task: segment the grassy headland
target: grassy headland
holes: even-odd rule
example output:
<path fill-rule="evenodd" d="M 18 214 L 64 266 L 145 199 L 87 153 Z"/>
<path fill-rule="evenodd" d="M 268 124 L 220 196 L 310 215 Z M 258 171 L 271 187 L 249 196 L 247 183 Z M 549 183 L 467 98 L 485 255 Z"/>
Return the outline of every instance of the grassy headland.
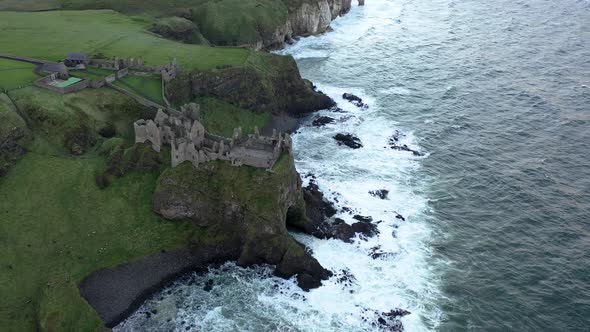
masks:
<path fill-rule="evenodd" d="M 0 102 L 0 144 L 13 139 L 14 127 L 25 134 L 17 141 L 29 151 L 23 156 L 10 156 L 10 171 L 0 175 L 0 293 L 0 329 L 8 331 L 98 331 L 103 325 L 96 313 L 80 295 L 77 284 L 96 269 L 113 266 L 160 251 L 181 247 L 196 241 L 215 241 L 203 229 L 186 221 L 166 222 L 154 213 L 151 199 L 162 171 L 139 171 L 131 168 L 110 178 L 110 185 L 101 190 L 95 180 L 113 163 L 115 150 L 126 163 L 133 154 L 133 120 L 153 115 L 129 98 L 107 88 L 85 90 L 65 95 L 34 87 L 19 88 L 34 80 L 33 65 L 0 59 L 0 87 L 9 90 Z M 213 47 L 187 44 L 162 38 L 149 32 L 155 22 L 177 29 L 179 20 L 167 17 L 182 17 L 198 23 L 199 30 L 218 43 L 237 44 L 250 43 L 280 22 L 288 12 L 284 1 L 196 0 L 155 1 L 124 0 L 78 1 L 44 0 L 22 2 L 11 0 L 0 0 L 0 9 L 37 10 L 59 8 L 82 9 L 117 9 L 32 12 L 0 12 L 0 52 L 55 61 L 62 60 L 68 52 L 85 52 L 110 58 L 141 57 L 149 65 L 165 64 L 175 57 L 184 71 L 172 87 L 188 90 L 178 99 L 178 104 L 193 100 L 201 104 L 204 125 L 214 134 L 230 136 L 234 127 L 241 126 L 247 134 L 270 123 L 271 112 L 310 110 L 320 103 L 319 96 L 300 78 L 294 60 L 245 49 Z M 206 170 L 195 171 L 190 165 L 163 171 L 168 175 L 200 174 L 215 190 L 228 195 L 233 190 L 247 188 L 238 197 L 252 203 L 259 215 L 251 214 L 252 225 L 260 225 L 261 216 L 278 217 L 275 185 L 281 184 L 293 194 L 298 185 L 292 159 L 283 157 L 277 164 L 274 173 L 246 167 L 236 168 L 222 162 L 212 163 Z M 126 77 L 127 82 L 159 101 L 161 97 L 161 81 L 138 82 L 134 77 Z M 105 128 L 114 133 L 115 138 L 107 139 L 98 134 Z M 305 251 L 297 245 L 291 250 L 291 256 L 300 256 Z M 253 241 L 248 250 L 255 253 L 262 241 Z M 267 185 L 259 191 L 253 189 L 254 183 Z M 246 234 L 257 233 L 258 228 L 253 226 Z M 282 184 L 286 173 L 292 177 Z M 264 246 L 265 254 L 274 251 Z M 269 241 L 266 246 L 280 244 Z"/>
<path fill-rule="evenodd" d="M 85 10 L 110 9 L 126 15 L 141 16 L 150 22 L 158 33 L 169 31 L 180 31 L 188 34 L 176 39 L 202 44 L 211 44 L 222 46 L 254 45 L 275 31 L 286 22 L 289 12 L 309 0 L 174 0 L 170 1 L 150 0 L 145 1 L 139 0 L 32 0 L 25 3 L 12 0 L 0 0 L 0 9 L 21 11 L 58 9 L 65 10 Z M 161 34 L 170 36 L 166 33 Z"/>
<path fill-rule="evenodd" d="M 12 96 L 21 109 L 33 110 L 35 139 L 28 147 L 29 151 L 4 177 L 0 177 L 0 233 L 0 293 L 4 294 L 0 307 L 0 324 L 4 331 L 28 331 L 38 329 L 53 331 L 79 331 L 100 330 L 102 323 L 94 311 L 79 294 L 77 284 L 90 273 L 101 267 L 109 267 L 162 250 L 185 246 L 192 238 L 200 236 L 201 230 L 186 222 L 166 223 L 151 211 L 151 198 L 159 173 L 130 172 L 102 191 L 95 183 L 95 176 L 105 169 L 105 160 L 98 152 L 103 139 L 98 138 L 97 144 L 81 157 L 74 157 L 63 148 L 64 131 L 82 124 L 94 130 L 105 123 L 115 123 L 122 141 L 131 142 L 132 119 L 140 117 L 136 107 L 125 107 L 133 104 L 127 98 L 107 89 L 89 90 L 64 96 L 32 87 L 18 91 Z"/>
<path fill-rule="evenodd" d="M 90 10 L 84 11 L 20 12 L 0 12 L 0 31 L 10 31 L 0 34 L 0 45 L 2 45 L 2 53 L 56 61 L 64 59 L 67 53 L 81 51 L 91 54 L 101 54 L 107 57 L 134 58 L 141 56 L 148 65 L 154 65 L 168 63 L 175 57 L 183 68 L 204 70 L 213 69 L 218 66 L 240 66 L 244 64 L 253 51 L 245 49 L 231 48 L 214 48 L 205 46 L 185 44 L 158 37 L 146 31 L 152 21 L 142 18 L 131 18 L 111 10 Z"/>

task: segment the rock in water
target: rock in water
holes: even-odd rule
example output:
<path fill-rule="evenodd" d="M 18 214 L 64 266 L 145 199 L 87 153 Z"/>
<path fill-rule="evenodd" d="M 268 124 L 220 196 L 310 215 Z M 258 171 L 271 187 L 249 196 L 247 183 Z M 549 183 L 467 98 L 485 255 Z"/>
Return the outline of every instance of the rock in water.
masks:
<path fill-rule="evenodd" d="M 328 124 L 335 122 L 335 119 L 327 116 L 320 116 L 318 117 L 317 117 L 313 120 L 312 125 L 316 127 L 320 127 L 325 125 Z"/>
<path fill-rule="evenodd" d="M 408 315 L 412 313 L 407 310 L 399 308 L 397 308 L 395 309 L 390 311 L 386 313 L 383 313 L 384 316 L 392 318 L 402 317 Z"/>
<path fill-rule="evenodd" d="M 203 289 L 205 291 L 209 292 L 213 289 L 214 281 L 212 279 L 208 279 L 210 280 L 207 280 Z"/>
<path fill-rule="evenodd" d="M 355 233 L 358 233 L 362 235 L 361 237 L 365 239 L 373 236 L 379 233 L 379 232 L 376 225 L 369 222 L 367 222 L 361 221 L 363 222 L 359 222 L 352 224 L 352 228 Z"/>
<path fill-rule="evenodd" d="M 305 291 L 309 291 L 310 289 L 317 288 L 321 286 L 321 282 L 307 273 L 303 273 L 298 275 L 297 278 L 298 285 Z"/>
<path fill-rule="evenodd" d="M 360 221 L 350 225 L 346 224 L 342 219 L 338 218 L 337 217 L 332 225 L 331 233 L 332 231 L 332 237 L 337 238 L 345 242 L 351 243 L 353 238 L 357 233 L 360 234 L 362 239 L 366 239 L 375 235 L 379 233 L 377 226 L 368 221 Z"/>
<path fill-rule="evenodd" d="M 387 199 L 389 192 L 389 190 L 383 189 L 379 189 L 381 190 L 376 190 L 368 192 L 371 194 L 371 195 L 379 198 L 385 200 L 383 199 Z"/>
<path fill-rule="evenodd" d="M 395 150 L 402 151 L 413 152 L 411 153 L 415 156 L 421 156 L 425 155 L 421 152 L 410 148 L 405 144 L 401 145 L 402 144 L 399 144 L 400 139 L 404 137 L 406 135 L 401 132 L 397 130 L 389 137 L 389 142 L 390 148 Z"/>
<path fill-rule="evenodd" d="M 329 230 L 330 226 L 326 221 L 326 219 L 331 217 L 337 212 L 332 203 L 327 201 L 312 177 L 307 187 L 303 188 L 303 196 L 305 204 L 305 214 L 306 218 L 293 218 L 292 216 L 297 210 L 290 210 L 287 217 L 287 223 L 291 226 L 298 228 L 311 235 L 320 238 L 328 238 L 330 233 Z"/>
<path fill-rule="evenodd" d="M 368 216 L 354 215 L 353 218 L 359 221 L 364 222 L 372 222 L 373 220 L 374 219 L 370 216 Z"/>
<path fill-rule="evenodd" d="M 368 105 L 365 104 L 361 98 L 355 95 L 347 93 L 344 93 L 342 96 L 343 99 L 347 100 L 353 104 L 358 107 L 364 108 L 368 108 Z"/>
<path fill-rule="evenodd" d="M 345 145 L 351 148 L 356 149 L 360 148 L 363 146 L 359 138 L 351 134 L 345 134 L 339 133 L 333 137 L 336 141 L 337 140 L 339 145 Z"/>

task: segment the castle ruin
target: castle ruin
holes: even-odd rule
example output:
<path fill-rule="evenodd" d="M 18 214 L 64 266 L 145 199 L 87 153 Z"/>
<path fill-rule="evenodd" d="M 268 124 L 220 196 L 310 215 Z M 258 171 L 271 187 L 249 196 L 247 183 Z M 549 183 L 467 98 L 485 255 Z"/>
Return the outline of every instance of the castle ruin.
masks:
<path fill-rule="evenodd" d="M 227 160 L 234 166 L 246 165 L 271 170 L 283 151 L 292 152 L 292 141 L 290 135 L 277 133 L 275 129 L 272 136 L 261 136 L 257 127 L 252 135 L 244 136 L 241 128 L 236 128 L 231 138 L 226 138 L 207 133 L 204 127 L 199 120 L 199 108 L 197 104 L 192 103 L 182 107 L 178 115 L 169 115 L 159 109 L 154 120 L 139 120 L 134 123 L 136 143 L 151 142 L 153 150 L 160 152 L 162 145 L 169 145 L 171 149 L 171 165 L 175 167 L 185 161 L 190 161 L 196 168 L 200 164 L 215 160 Z"/>

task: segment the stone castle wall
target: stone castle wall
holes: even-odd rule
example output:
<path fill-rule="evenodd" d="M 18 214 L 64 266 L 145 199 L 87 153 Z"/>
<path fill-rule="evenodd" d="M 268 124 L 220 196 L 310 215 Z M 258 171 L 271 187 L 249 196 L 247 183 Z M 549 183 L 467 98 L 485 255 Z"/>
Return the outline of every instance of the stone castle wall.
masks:
<path fill-rule="evenodd" d="M 254 134 L 243 137 L 241 128 L 235 128 L 232 138 L 224 138 L 208 134 L 198 119 L 198 105 L 190 104 L 182 108 L 180 116 L 170 116 L 159 109 L 154 120 L 139 120 L 134 123 L 136 143 L 150 142 L 154 150 L 159 152 L 163 145 L 171 145 L 171 165 L 175 167 L 185 161 L 190 161 L 196 168 L 200 164 L 215 160 L 227 160 L 234 166 L 246 165 L 259 168 L 271 169 L 284 150 L 292 154 L 292 142 L 289 134 L 278 134 L 275 130 L 272 136 L 261 136 L 256 129 Z"/>
<path fill-rule="evenodd" d="M 89 65 L 99 68 L 103 68 L 117 71 L 124 70 L 134 70 L 160 74 L 163 80 L 167 82 L 175 78 L 178 72 L 178 66 L 174 58 L 171 63 L 163 65 L 151 66 L 147 66 L 141 58 L 131 58 L 123 59 L 115 58 L 114 60 L 96 59 L 89 59 Z"/>

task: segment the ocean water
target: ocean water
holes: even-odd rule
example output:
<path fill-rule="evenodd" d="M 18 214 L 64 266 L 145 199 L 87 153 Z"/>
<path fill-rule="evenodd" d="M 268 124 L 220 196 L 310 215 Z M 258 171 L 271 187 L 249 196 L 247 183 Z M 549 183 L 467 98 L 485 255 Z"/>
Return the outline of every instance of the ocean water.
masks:
<path fill-rule="evenodd" d="M 401 307 L 412 313 L 400 319 L 406 331 L 590 331 L 590 2 L 585 0 L 488 0 L 371 0 L 332 23 L 333 33 L 303 39 L 279 53 L 294 55 L 303 75 L 336 100 L 344 112 L 320 111 L 338 121 L 321 128 L 311 127 L 312 115 L 294 136 L 297 168 L 302 175 L 314 174 L 321 189 L 339 208 L 348 207 L 379 222 L 379 236 L 349 244 L 334 240 L 320 240 L 301 234 L 292 235 L 310 247 L 321 264 L 337 273 L 320 288 L 304 293 L 292 281 L 272 277 L 272 266 L 244 269 L 228 263 L 205 274 L 188 274 L 147 301 L 134 315 L 114 330 L 118 331 L 378 331 L 377 313 Z M 356 150 L 337 146 L 332 136 L 343 131 L 359 136 L 364 148 Z M 388 140 L 396 131 L 402 134 L 399 142 L 424 153 L 424 157 L 388 148 Z M 370 108 L 360 109 L 341 98 L 344 91 L 359 95 Z M 369 195 L 370 190 L 389 189 L 386 201 Z M 337 216 L 352 223 L 352 215 L 340 209 Z M 344 273 L 354 276 L 349 282 L 338 281 Z M 369 254 L 376 249 L 384 254 L 374 260 Z"/>

